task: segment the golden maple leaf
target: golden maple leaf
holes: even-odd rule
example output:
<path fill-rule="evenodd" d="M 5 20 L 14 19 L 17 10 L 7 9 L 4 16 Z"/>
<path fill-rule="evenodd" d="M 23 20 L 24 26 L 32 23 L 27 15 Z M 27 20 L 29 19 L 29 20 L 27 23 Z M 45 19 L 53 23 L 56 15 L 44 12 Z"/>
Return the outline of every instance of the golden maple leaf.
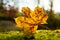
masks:
<path fill-rule="evenodd" d="M 15 18 L 15 22 L 17 23 L 17 26 L 23 29 L 24 29 L 24 33 L 29 34 L 30 34 L 36 31 L 38 27 L 38 24 L 46 24 L 48 22 L 46 22 L 48 17 L 49 16 L 45 14 L 42 8 L 38 7 L 35 8 L 33 12 L 30 8 L 26 7 L 24 7 L 23 6 L 22 11 L 25 15 L 25 17 L 22 16 Z"/>

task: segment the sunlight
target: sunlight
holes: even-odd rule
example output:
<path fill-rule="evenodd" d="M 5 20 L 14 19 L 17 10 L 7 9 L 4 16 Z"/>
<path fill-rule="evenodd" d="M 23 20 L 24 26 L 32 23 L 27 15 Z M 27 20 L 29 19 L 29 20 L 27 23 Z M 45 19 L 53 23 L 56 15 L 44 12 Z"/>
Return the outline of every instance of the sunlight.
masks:
<path fill-rule="evenodd" d="M 11 0 L 8 4 L 7 1 L 8 0 L 4 0 L 4 3 L 7 3 L 8 6 L 10 3 L 11 7 L 12 5 L 18 6 L 20 12 L 22 10 L 20 9 L 24 6 L 27 6 L 31 9 L 33 10 L 37 5 L 37 0 L 31 0 L 33 1 L 29 0 L 24 0 L 26 1 L 22 0 L 18 0 L 17 2 L 17 0 L 13 2 Z M 45 10 L 49 10 L 50 8 L 50 4 L 49 0 L 40 0 L 39 6 L 42 7 L 44 7 Z M 53 0 L 53 8 L 54 12 L 60 12 L 60 0 Z M 17 3 L 14 3 L 15 2 Z M 16 4 L 17 5 L 15 5 L 15 4 Z"/>
<path fill-rule="evenodd" d="M 44 7 L 45 10 L 49 10 L 50 8 L 49 4 L 50 6 L 49 0 L 40 0 L 40 2 L 39 6 Z"/>
<path fill-rule="evenodd" d="M 54 0 L 53 5 L 54 3 L 53 7 L 54 5 L 53 10 L 56 12 L 60 12 L 60 0 Z"/>

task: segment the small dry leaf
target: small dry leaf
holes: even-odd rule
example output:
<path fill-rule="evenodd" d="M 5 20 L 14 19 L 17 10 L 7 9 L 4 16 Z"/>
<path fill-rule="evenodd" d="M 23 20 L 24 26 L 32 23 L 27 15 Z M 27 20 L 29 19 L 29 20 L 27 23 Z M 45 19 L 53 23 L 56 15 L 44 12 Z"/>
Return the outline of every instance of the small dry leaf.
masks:
<path fill-rule="evenodd" d="M 35 8 L 34 11 L 30 10 L 28 7 L 24 7 L 23 6 L 22 11 L 25 15 L 25 17 L 22 16 L 20 17 L 15 18 L 15 23 L 16 21 L 17 26 L 23 29 L 24 29 L 24 33 L 29 34 L 33 33 L 34 31 L 35 33 L 38 27 L 38 24 L 47 24 L 47 22 L 46 22 L 48 18 L 48 15 L 45 14 L 42 8 L 38 7 Z"/>

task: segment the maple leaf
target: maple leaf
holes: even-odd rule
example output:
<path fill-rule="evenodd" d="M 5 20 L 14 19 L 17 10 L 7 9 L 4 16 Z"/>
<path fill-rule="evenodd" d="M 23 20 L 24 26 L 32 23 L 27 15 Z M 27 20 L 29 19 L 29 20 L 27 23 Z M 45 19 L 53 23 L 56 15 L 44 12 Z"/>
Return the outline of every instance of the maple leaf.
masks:
<path fill-rule="evenodd" d="M 16 22 L 18 27 L 22 28 L 24 31 L 23 32 L 27 34 L 31 34 L 37 30 L 38 26 L 38 24 L 46 24 L 48 22 L 46 22 L 48 18 L 48 15 L 45 14 L 42 8 L 38 7 L 35 8 L 33 12 L 30 8 L 26 7 L 24 7 L 23 6 L 22 11 L 25 15 L 25 16 L 26 17 L 22 16 L 15 18 L 15 22 Z"/>

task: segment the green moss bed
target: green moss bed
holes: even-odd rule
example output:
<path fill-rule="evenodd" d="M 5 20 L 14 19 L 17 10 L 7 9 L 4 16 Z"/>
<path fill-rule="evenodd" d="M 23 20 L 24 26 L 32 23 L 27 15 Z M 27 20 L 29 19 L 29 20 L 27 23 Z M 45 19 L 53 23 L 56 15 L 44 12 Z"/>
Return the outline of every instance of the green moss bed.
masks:
<path fill-rule="evenodd" d="M 35 32 L 32 38 L 28 38 L 25 36 L 24 36 L 23 32 L 17 31 L 4 32 L 0 32 L 0 40 L 60 40 L 60 30 L 37 30 L 36 33 Z M 29 37 L 29 36 L 28 35 L 28 37 Z"/>

